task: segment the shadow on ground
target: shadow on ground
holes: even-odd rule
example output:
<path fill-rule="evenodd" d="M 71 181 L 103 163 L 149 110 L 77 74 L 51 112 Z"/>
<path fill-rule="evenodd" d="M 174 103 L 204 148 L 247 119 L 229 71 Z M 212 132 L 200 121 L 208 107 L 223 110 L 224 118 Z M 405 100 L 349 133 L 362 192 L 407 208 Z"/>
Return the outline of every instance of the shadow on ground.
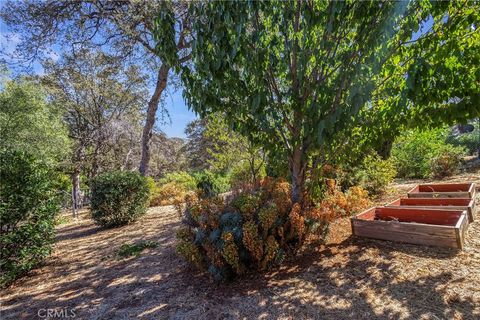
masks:
<path fill-rule="evenodd" d="M 480 285 L 480 243 L 472 236 L 480 232 L 478 221 L 471 225 L 469 238 L 471 246 L 461 253 L 450 250 L 355 238 L 347 235 L 343 240 L 310 250 L 288 261 L 279 269 L 263 275 L 251 275 L 228 284 L 213 284 L 209 277 L 190 268 L 176 255 L 174 244 L 175 232 L 179 225 L 177 217 L 171 208 L 157 208 L 138 223 L 120 229 L 100 230 L 89 221 L 62 227 L 58 230 L 55 254 L 46 266 L 35 271 L 30 276 L 20 280 L 2 294 L 2 319 L 39 319 L 38 311 L 43 309 L 74 310 L 77 319 L 233 319 L 246 318 L 275 319 L 279 318 L 292 319 L 473 319 L 480 317 L 480 296 L 475 293 Z M 140 239 L 158 241 L 159 247 L 145 251 L 139 258 L 119 260 L 115 253 L 120 245 Z M 348 228 L 348 221 L 334 228 Z"/>

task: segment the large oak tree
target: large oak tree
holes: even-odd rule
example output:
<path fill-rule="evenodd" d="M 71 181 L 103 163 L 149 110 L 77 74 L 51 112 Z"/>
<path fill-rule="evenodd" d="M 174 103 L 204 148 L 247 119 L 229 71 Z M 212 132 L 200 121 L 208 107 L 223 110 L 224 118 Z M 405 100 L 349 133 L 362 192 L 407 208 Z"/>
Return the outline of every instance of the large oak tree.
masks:
<path fill-rule="evenodd" d="M 151 141 L 155 127 L 157 112 L 169 80 L 172 81 L 172 68 L 189 60 L 189 49 L 190 45 L 189 32 L 190 17 L 186 2 L 180 1 L 174 2 L 158 0 L 124 0 L 120 1 L 100 0 L 78 0 L 74 1 L 54 0 L 43 1 L 27 0 L 20 1 L 8 0 L 3 4 L 0 15 L 12 32 L 21 37 L 21 41 L 15 53 L 15 58 L 26 61 L 33 61 L 55 55 L 53 48 L 79 54 L 86 48 L 99 48 L 124 59 L 125 63 L 136 64 L 152 74 L 153 90 L 148 102 L 142 137 L 142 151 L 139 171 L 146 176 L 151 155 Z M 167 31 L 174 43 L 163 49 L 179 58 L 174 62 L 159 54 L 164 43 L 157 43 L 153 37 L 154 19 L 158 16 L 163 16 L 174 28 Z M 166 110 L 161 108 L 162 115 L 166 115 Z"/>

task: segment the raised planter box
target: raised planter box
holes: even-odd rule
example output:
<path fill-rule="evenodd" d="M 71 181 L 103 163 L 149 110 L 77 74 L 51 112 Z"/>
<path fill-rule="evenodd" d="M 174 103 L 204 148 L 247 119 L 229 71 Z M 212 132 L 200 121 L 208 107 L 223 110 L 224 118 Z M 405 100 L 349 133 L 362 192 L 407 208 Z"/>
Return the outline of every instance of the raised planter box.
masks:
<path fill-rule="evenodd" d="M 468 225 L 466 211 L 458 210 L 420 209 L 402 208 L 380 207 L 375 207 L 362 212 L 351 219 L 352 231 L 354 235 L 364 237 L 408 243 L 426 245 L 463 249 L 464 243 L 464 238 Z"/>
<path fill-rule="evenodd" d="M 387 207 L 404 208 L 429 209 L 454 210 L 466 210 L 467 212 L 469 224 L 474 221 L 475 205 L 475 199 L 461 198 L 400 198 L 386 205 Z"/>
<path fill-rule="evenodd" d="M 457 184 L 422 184 L 418 185 L 410 190 L 407 194 L 409 198 L 466 198 L 473 199 L 475 196 L 475 183 L 459 183 Z"/>

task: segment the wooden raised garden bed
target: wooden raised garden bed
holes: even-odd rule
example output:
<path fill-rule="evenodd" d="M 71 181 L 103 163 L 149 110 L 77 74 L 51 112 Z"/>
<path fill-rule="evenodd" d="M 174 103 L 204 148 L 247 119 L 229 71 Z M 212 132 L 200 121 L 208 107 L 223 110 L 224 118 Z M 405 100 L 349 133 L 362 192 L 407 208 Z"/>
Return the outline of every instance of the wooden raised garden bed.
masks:
<path fill-rule="evenodd" d="M 466 211 L 458 210 L 422 209 L 381 207 L 375 207 L 362 212 L 351 219 L 352 231 L 354 235 L 364 237 L 394 241 L 416 244 L 446 247 L 463 249 L 464 238 L 466 230 L 468 226 Z"/>
<path fill-rule="evenodd" d="M 466 210 L 467 212 L 469 223 L 474 222 L 475 204 L 475 200 L 466 198 L 400 198 L 386 205 L 388 207 L 405 208 L 428 209 L 455 210 Z"/>
<path fill-rule="evenodd" d="M 411 198 L 466 198 L 473 199 L 475 196 L 475 183 L 458 183 L 456 184 L 422 184 L 418 185 L 412 189 L 408 193 L 408 197 Z"/>

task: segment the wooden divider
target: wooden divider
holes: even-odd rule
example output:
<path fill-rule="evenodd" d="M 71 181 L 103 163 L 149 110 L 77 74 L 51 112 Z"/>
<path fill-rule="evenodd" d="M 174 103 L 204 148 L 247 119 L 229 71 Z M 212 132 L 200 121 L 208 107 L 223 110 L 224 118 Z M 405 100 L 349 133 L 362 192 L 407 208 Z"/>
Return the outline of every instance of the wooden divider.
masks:
<path fill-rule="evenodd" d="M 467 212 L 469 223 L 474 222 L 475 204 L 475 200 L 466 198 L 400 198 L 386 205 L 386 207 L 406 208 L 429 209 L 452 210 L 466 210 Z"/>
<path fill-rule="evenodd" d="M 466 211 L 456 210 L 440 210 L 401 208 L 373 207 L 367 210 L 352 218 L 351 217 L 352 232 L 357 236 L 417 244 L 448 247 L 463 249 L 463 244 L 465 231 L 468 225 Z"/>

